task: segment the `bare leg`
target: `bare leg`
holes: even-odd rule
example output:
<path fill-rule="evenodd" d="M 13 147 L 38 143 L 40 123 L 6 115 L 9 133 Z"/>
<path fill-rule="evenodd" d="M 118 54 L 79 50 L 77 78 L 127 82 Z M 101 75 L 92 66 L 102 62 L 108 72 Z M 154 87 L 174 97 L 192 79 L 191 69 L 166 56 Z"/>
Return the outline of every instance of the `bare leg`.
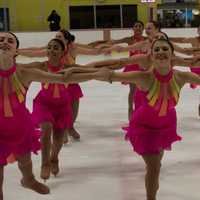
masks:
<path fill-rule="evenodd" d="M 52 127 L 51 123 L 46 122 L 41 125 L 42 131 L 41 141 L 42 145 L 41 152 L 41 170 L 40 177 L 45 180 L 50 178 L 50 158 L 51 140 Z"/>
<path fill-rule="evenodd" d="M 48 194 L 50 192 L 48 187 L 45 185 L 41 183 L 36 180 L 33 174 L 32 167 L 31 155 L 30 154 L 26 154 L 28 155 L 20 156 L 18 158 L 18 166 L 22 174 L 22 178 L 21 182 L 22 186 L 30 189 L 38 193 L 43 194 Z"/>
<path fill-rule="evenodd" d="M 200 118 L 200 103 L 198 106 L 198 112 Z"/>
<path fill-rule="evenodd" d="M 79 100 L 75 100 L 72 102 L 73 116 L 73 122 L 75 122 L 77 118 L 79 112 L 79 108 L 80 100 L 78 99 Z"/>
<path fill-rule="evenodd" d="M 156 195 L 159 188 L 159 179 L 161 164 L 161 162 L 164 152 L 159 153 L 161 154 L 154 154 L 146 155 L 142 156 L 146 164 L 146 170 L 145 183 L 147 196 L 147 200 L 156 200 Z"/>
<path fill-rule="evenodd" d="M 0 200 L 3 200 L 3 186 L 4 172 L 4 166 L 0 166 Z"/>
<path fill-rule="evenodd" d="M 130 122 L 130 120 L 132 115 L 133 109 L 133 105 L 134 101 L 133 97 L 135 89 L 136 86 L 133 84 L 129 84 L 129 87 L 130 91 L 129 89 L 128 103 L 128 118 Z"/>
<path fill-rule="evenodd" d="M 73 126 L 72 128 L 68 130 L 69 135 L 73 137 L 73 139 L 78 140 L 80 140 L 80 135 L 76 130 L 74 127 L 74 124 L 77 118 L 79 109 L 79 100 L 76 100 L 72 102 L 73 117 Z"/>
<path fill-rule="evenodd" d="M 59 163 L 58 165 L 59 161 L 58 156 L 63 144 L 63 141 L 65 130 L 54 130 L 53 133 L 53 141 L 51 155 L 51 171 L 53 175 L 54 173 L 55 177 L 59 172 Z"/>
<path fill-rule="evenodd" d="M 64 133 L 63 143 L 65 144 L 69 143 L 69 130 L 67 128 Z"/>

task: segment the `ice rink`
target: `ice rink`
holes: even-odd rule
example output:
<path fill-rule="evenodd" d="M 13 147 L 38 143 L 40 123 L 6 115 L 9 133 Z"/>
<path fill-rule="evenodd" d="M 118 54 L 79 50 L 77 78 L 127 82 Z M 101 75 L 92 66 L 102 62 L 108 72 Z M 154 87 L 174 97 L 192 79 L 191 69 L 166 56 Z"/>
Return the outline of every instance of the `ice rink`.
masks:
<path fill-rule="evenodd" d="M 94 81 L 83 83 L 81 85 L 84 92 L 84 96 L 81 100 L 79 117 L 75 125 L 81 135 L 81 142 L 73 142 L 63 147 L 60 158 L 60 174 L 56 177 L 52 177 L 46 182 L 51 190 L 51 194 L 47 195 L 39 195 L 31 191 L 20 186 L 20 180 L 21 176 L 16 164 L 8 165 L 5 169 L 5 173 L 4 192 L 5 200 L 110 200 L 145 200 L 144 177 L 144 164 L 142 159 L 132 151 L 132 147 L 128 142 L 124 140 L 124 135 L 120 127 L 127 123 L 127 101 L 128 87 L 117 83 L 111 84 Z M 182 142 L 174 143 L 172 151 L 166 152 L 163 161 L 160 179 L 160 189 L 158 195 L 158 200 L 200 200 L 200 194 L 200 119 L 197 112 L 200 94 L 200 89 L 191 90 L 188 85 L 183 88 L 177 109 L 178 117 L 178 131 L 183 138 Z M 31 46 L 44 46 L 55 33 L 18 33 L 22 47 Z M 102 39 L 102 35 L 101 31 L 92 31 L 88 32 L 75 32 L 78 41 L 83 43 L 98 39 Z M 166 32 L 171 36 L 196 36 L 196 29 L 173 29 Z M 40 84 L 34 83 L 30 88 L 27 100 L 27 105 L 31 111 L 32 100 L 37 93 Z M 104 56 L 90 57 L 92 56 L 79 56 L 77 62 L 83 64 L 98 59 L 104 59 Z M 33 163 L 35 175 L 39 178 L 40 170 L 40 155 L 33 157 Z M 113 31 L 113 38 L 119 38 L 128 35 L 128 31 Z M 18 57 L 18 62 L 28 62 L 33 60 L 22 57 Z M 111 58 L 106 55 L 105 58 Z M 35 58 L 34 60 L 42 60 Z"/>

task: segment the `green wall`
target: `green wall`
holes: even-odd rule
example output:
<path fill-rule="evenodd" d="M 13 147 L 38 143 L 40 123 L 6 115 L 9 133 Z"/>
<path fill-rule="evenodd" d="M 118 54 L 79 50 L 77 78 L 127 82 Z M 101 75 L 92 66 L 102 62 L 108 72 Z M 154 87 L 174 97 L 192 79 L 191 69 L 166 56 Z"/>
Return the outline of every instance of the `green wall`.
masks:
<path fill-rule="evenodd" d="M 10 12 L 10 26 L 12 31 L 48 31 L 48 24 L 46 20 L 51 11 L 54 9 L 60 14 L 62 20 L 60 26 L 68 28 L 69 26 L 69 14 L 68 9 L 69 5 L 77 6 L 84 5 L 93 5 L 96 0 L 0 0 L 0 7 L 8 7 Z M 123 4 L 138 4 L 138 19 L 143 21 L 145 23 L 148 17 L 147 6 L 148 5 L 140 3 L 140 0 L 134 0 L 136 1 L 130 0 L 106 0 L 100 5 L 104 5 L 121 4 L 123 1 Z"/>

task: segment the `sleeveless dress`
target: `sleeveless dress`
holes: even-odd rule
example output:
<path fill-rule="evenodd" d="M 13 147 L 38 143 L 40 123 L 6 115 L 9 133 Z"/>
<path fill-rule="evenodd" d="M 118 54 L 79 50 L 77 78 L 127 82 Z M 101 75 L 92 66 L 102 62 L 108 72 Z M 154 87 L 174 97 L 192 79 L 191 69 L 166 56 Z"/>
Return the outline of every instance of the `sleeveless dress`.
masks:
<path fill-rule="evenodd" d="M 141 91 L 141 95 L 142 100 L 140 105 L 133 114 L 129 124 L 125 138 L 131 142 L 134 151 L 141 155 L 158 153 L 163 150 L 170 150 L 172 143 L 181 140 L 181 137 L 177 133 L 177 123 L 176 112 L 175 107 L 178 102 L 179 97 L 180 89 L 176 81 L 172 70 L 168 75 L 164 76 L 160 75 L 157 71 L 154 70 L 154 74 L 155 78 L 154 82 L 152 86 L 148 92 Z"/>
<path fill-rule="evenodd" d="M 5 165 L 10 162 L 14 162 L 18 156 L 22 156 L 31 152 L 36 153 L 40 148 L 39 137 L 40 134 L 36 131 L 33 123 L 31 119 L 31 115 L 27 109 L 25 105 L 25 99 L 27 91 L 27 88 L 25 88 L 18 78 L 16 71 L 16 67 L 15 65 L 8 70 L 0 70 L 0 130 L 0 165 Z"/>
<path fill-rule="evenodd" d="M 133 95 L 133 100 L 135 107 L 134 111 L 136 109 L 137 109 L 140 104 L 141 99 L 140 96 L 141 96 L 140 94 L 140 90 L 137 88 L 136 88 Z M 125 66 L 123 72 L 139 71 L 143 71 L 142 70 L 138 64 L 130 64 Z M 129 51 L 129 57 L 131 57 L 135 55 L 139 55 L 148 53 L 145 51 L 139 50 L 135 50 L 133 51 Z M 133 43 L 140 42 L 140 41 L 144 41 L 145 38 L 143 37 L 134 37 L 133 35 Z M 123 84 L 126 84 L 124 81 Z M 123 129 L 125 129 L 124 127 Z"/>
<path fill-rule="evenodd" d="M 79 84 L 75 83 L 76 84 L 69 84 L 68 86 L 68 90 L 70 93 L 72 97 L 72 100 L 75 101 L 79 100 L 82 96 L 83 98 L 83 93 Z M 69 51 L 66 51 L 62 61 L 63 64 L 75 64 L 75 58 L 72 57 L 68 52 Z"/>
<path fill-rule="evenodd" d="M 42 84 L 42 88 L 41 90 L 36 97 L 33 102 L 33 108 L 32 117 L 34 122 L 37 126 L 45 122 L 51 122 L 53 125 L 54 129 L 60 129 L 71 128 L 73 124 L 72 115 L 72 105 L 71 107 L 72 98 L 70 93 L 68 89 L 68 85 L 66 84 L 50 83 L 44 83 Z M 61 67 L 53 66 L 49 63 L 47 61 L 48 70 L 49 72 L 54 73 L 55 73 L 62 69 L 62 65 Z"/>
<path fill-rule="evenodd" d="M 140 70 L 140 68 L 138 64 L 131 64 L 124 66 L 124 68 L 123 72 L 138 71 Z M 129 52 L 129 57 L 131 57 L 135 55 L 145 54 L 147 53 L 146 51 L 138 50 L 132 50 L 130 51 Z M 139 37 L 133 36 L 133 44 L 139 42 L 140 42 L 145 40 L 143 36 Z"/>

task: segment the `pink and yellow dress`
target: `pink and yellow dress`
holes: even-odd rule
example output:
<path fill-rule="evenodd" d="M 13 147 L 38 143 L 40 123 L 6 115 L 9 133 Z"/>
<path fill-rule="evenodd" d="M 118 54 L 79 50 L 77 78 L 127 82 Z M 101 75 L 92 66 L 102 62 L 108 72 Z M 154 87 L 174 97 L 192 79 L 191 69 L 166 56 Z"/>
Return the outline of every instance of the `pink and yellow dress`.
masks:
<path fill-rule="evenodd" d="M 22 156 L 31 152 L 36 153 L 40 149 L 39 136 L 38 131 L 37 133 L 31 119 L 31 115 L 27 109 L 25 105 L 25 100 L 27 89 L 23 85 L 18 78 L 16 71 L 16 66 L 14 66 L 8 70 L 4 71 L 5 70 L 0 70 L 0 126 L 0 165 L 5 165 L 10 162 L 12 162 L 16 160 L 18 156 Z"/>
<path fill-rule="evenodd" d="M 66 84 L 50 83 L 44 83 L 43 82 L 41 91 L 38 94 L 34 100 L 33 105 L 32 119 L 37 126 L 45 122 L 49 122 L 53 124 L 53 128 L 56 129 L 60 129 L 71 128 L 73 124 L 72 115 L 72 107 L 71 105 L 72 97 L 68 89 L 68 85 Z M 47 61 L 48 71 L 52 73 L 56 73 L 63 68 L 61 67 L 63 66 L 57 67 L 59 66 L 53 66 L 49 63 Z"/>
<path fill-rule="evenodd" d="M 68 90 L 70 93 L 72 97 L 72 100 L 75 101 L 79 100 L 82 96 L 83 98 L 83 93 L 79 84 L 75 83 L 76 84 L 69 84 L 68 86 Z M 66 51 L 62 61 L 63 64 L 75 64 L 75 58 L 72 57 L 68 52 L 69 51 Z"/>
<path fill-rule="evenodd" d="M 177 133 L 177 123 L 176 112 L 175 107 L 178 102 L 179 97 L 180 89 L 176 81 L 172 70 L 167 76 L 161 76 L 158 72 L 154 70 L 155 81 L 149 91 L 145 92 L 141 91 L 143 95 L 142 103 L 136 110 L 133 114 L 131 119 L 129 125 L 126 135 L 126 139 L 130 141 L 133 147 L 134 151 L 141 155 L 150 154 L 154 154 L 158 153 L 163 150 L 170 150 L 172 143 L 181 140 L 181 137 Z"/>

